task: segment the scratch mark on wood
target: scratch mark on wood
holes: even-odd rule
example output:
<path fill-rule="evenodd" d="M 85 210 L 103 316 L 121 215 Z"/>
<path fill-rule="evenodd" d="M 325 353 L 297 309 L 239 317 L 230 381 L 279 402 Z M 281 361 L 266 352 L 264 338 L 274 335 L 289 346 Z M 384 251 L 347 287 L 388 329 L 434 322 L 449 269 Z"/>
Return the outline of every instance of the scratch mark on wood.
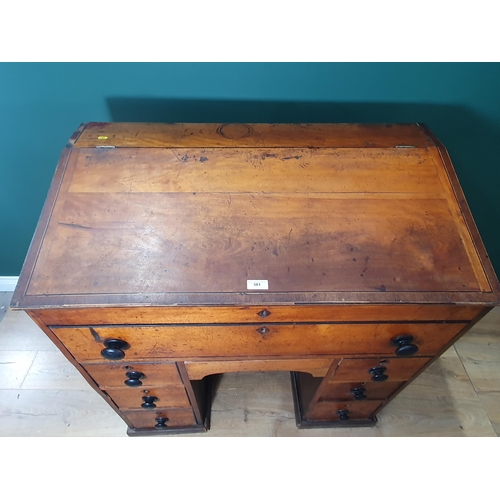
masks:
<path fill-rule="evenodd" d="M 367 271 L 368 270 L 368 266 L 369 256 L 366 256 L 364 260 L 365 260 L 365 266 L 362 272 L 363 273 Z"/>
<path fill-rule="evenodd" d="M 103 343 L 103 339 L 101 338 L 99 334 L 94 328 L 90 327 L 89 329 L 95 341 L 99 343 Z"/>
<path fill-rule="evenodd" d="M 183 162 L 182 158 L 180 158 L 178 154 L 173 150 L 171 150 L 174 155 L 179 162 Z"/>

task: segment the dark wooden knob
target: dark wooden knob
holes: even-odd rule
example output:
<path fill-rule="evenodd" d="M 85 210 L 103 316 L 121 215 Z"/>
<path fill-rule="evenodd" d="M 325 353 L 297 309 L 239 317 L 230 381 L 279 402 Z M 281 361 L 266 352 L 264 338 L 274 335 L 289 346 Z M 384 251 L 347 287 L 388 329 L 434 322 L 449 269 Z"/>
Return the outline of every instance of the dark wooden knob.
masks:
<path fill-rule="evenodd" d="M 141 398 L 144 402 L 145 403 L 141 404 L 141 407 L 147 409 L 151 409 L 156 408 L 156 405 L 153 403 L 158 400 L 158 398 L 154 396 L 145 396 Z"/>
<path fill-rule="evenodd" d="M 386 368 L 381 366 L 377 366 L 379 367 L 374 367 L 369 370 L 369 372 L 372 376 L 372 381 L 377 382 L 383 382 L 387 380 L 389 376 L 385 374 Z"/>
<path fill-rule="evenodd" d="M 414 337 L 411 335 L 401 335 L 391 340 L 391 344 L 397 347 L 395 354 L 400 357 L 405 357 L 412 356 L 418 352 L 418 346 L 412 344 Z"/>
<path fill-rule="evenodd" d="M 104 341 L 105 350 L 104 348 L 101 352 L 101 354 L 105 359 L 114 360 L 119 360 L 124 358 L 126 354 L 122 351 L 129 349 L 130 345 L 126 342 L 122 340 L 118 339 L 108 339 Z"/>
<path fill-rule="evenodd" d="M 140 379 L 145 377 L 145 376 L 142 372 L 136 371 L 129 371 L 125 373 L 128 378 L 129 379 L 125 380 L 124 384 L 130 387 L 138 387 L 142 385 L 142 381 Z"/>
<path fill-rule="evenodd" d="M 155 419 L 157 423 L 156 422 L 155 428 L 158 429 L 166 428 L 167 427 L 166 423 L 167 421 L 168 423 L 169 419 L 165 417 L 159 417 Z"/>
<path fill-rule="evenodd" d="M 366 393 L 365 395 L 366 389 L 363 387 L 357 387 L 355 388 L 354 388 L 350 391 L 353 396 L 354 400 L 363 400 L 367 398 Z"/>
<path fill-rule="evenodd" d="M 338 410 L 337 413 L 339 417 L 339 420 L 343 420 L 345 421 L 350 419 L 349 414 L 348 416 L 349 412 L 348 410 Z"/>

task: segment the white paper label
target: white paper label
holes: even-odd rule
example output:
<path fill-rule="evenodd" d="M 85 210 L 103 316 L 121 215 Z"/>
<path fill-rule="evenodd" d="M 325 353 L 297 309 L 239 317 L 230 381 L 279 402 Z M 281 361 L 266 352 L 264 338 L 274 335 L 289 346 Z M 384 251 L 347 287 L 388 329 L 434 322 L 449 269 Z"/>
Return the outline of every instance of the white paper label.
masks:
<path fill-rule="evenodd" d="M 247 289 L 250 290 L 268 290 L 268 280 L 247 280 Z"/>

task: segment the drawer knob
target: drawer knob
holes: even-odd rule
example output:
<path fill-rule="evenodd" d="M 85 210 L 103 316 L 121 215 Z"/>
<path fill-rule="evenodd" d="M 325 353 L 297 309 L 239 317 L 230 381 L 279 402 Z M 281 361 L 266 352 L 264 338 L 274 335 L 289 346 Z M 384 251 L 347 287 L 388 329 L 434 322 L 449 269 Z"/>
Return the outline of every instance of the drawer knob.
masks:
<path fill-rule="evenodd" d="M 159 417 L 155 419 L 157 423 L 156 422 L 155 428 L 158 429 L 166 428 L 167 427 L 166 423 L 167 421 L 168 423 L 169 419 L 165 417 Z"/>
<path fill-rule="evenodd" d="M 123 383 L 129 387 L 138 387 L 142 385 L 142 381 L 140 379 L 145 377 L 145 376 L 142 372 L 136 371 L 128 371 L 125 375 L 129 378 Z"/>
<path fill-rule="evenodd" d="M 267 327 L 263 326 L 263 327 L 258 328 L 256 331 L 261 334 L 263 335 L 269 332 L 270 331 Z"/>
<path fill-rule="evenodd" d="M 380 367 L 374 367 L 369 370 L 369 372 L 372 376 L 372 381 L 377 382 L 383 382 L 387 380 L 389 376 L 385 374 L 386 368 L 384 367 L 378 366 Z"/>
<path fill-rule="evenodd" d="M 353 396 L 354 400 L 363 400 L 367 398 L 366 393 L 365 395 L 366 389 L 363 387 L 357 387 L 355 388 L 354 388 L 350 391 Z"/>
<path fill-rule="evenodd" d="M 337 413 L 338 417 L 339 415 L 339 420 L 343 420 L 345 421 L 350 419 L 349 414 L 348 416 L 349 411 L 347 410 L 338 410 Z"/>
<path fill-rule="evenodd" d="M 141 407 L 147 409 L 152 409 L 156 408 L 156 405 L 153 403 L 158 400 L 158 398 L 154 396 L 145 396 L 141 399 L 145 402 L 141 404 Z"/>
<path fill-rule="evenodd" d="M 261 318 L 265 318 L 272 314 L 271 313 L 271 312 L 266 309 L 263 310 L 257 313 Z"/>
<path fill-rule="evenodd" d="M 124 358 L 126 354 L 122 351 L 129 349 L 130 345 L 126 342 L 122 340 L 118 339 L 108 339 L 104 341 L 105 350 L 104 348 L 101 352 L 101 354 L 105 359 L 114 360 L 119 360 Z"/>
<path fill-rule="evenodd" d="M 397 347 L 395 354 L 400 357 L 406 357 L 414 355 L 418 352 L 418 346 L 411 343 L 415 338 L 411 335 L 402 335 L 393 339 L 391 342 L 392 345 Z"/>

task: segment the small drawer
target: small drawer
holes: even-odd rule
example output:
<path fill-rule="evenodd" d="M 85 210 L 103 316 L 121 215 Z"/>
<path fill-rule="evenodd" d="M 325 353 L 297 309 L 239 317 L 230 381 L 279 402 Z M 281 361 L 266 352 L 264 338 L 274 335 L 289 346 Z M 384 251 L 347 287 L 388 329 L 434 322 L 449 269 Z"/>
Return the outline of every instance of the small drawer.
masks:
<path fill-rule="evenodd" d="M 351 402 L 328 402 L 324 401 L 316 403 L 313 407 L 309 409 L 305 416 L 306 419 L 316 420 L 337 421 L 346 421 L 347 424 L 349 420 L 369 419 L 383 403 L 383 401 Z"/>
<path fill-rule="evenodd" d="M 133 388 L 107 389 L 106 391 L 108 394 L 121 409 L 141 409 L 145 411 L 153 410 L 156 408 L 168 407 L 181 408 L 190 408 L 191 406 L 184 387 L 182 386 L 170 386 L 140 390 Z"/>
<path fill-rule="evenodd" d="M 196 422 L 192 410 L 163 410 L 143 412 L 144 411 L 131 411 L 122 412 L 123 417 L 127 420 L 132 428 L 143 429 L 158 429 L 195 426 Z M 165 421 L 159 420 L 160 419 L 169 419 Z"/>
<path fill-rule="evenodd" d="M 405 382 L 386 382 L 382 384 L 376 382 L 358 383 L 353 382 L 341 383 L 335 383 L 329 382 L 324 388 L 321 394 L 320 401 L 333 401 L 331 400 L 342 401 L 381 400 L 387 398 L 397 390 Z"/>
<path fill-rule="evenodd" d="M 147 326 L 52 328 L 54 333 L 80 362 L 119 361 L 123 359 L 127 362 L 150 359 L 179 358 L 259 356 L 359 355 L 392 356 L 404 350 L 406 355 L 423 356 L 433 356 L 446 345 L 464 328 L 464 324 L 423 323 L 359 324 L 333 324 L 286 324 L 240 325 Z M 393 344 L 396 338 L 410 339 L 405 345 L 400 346 Z"/>
<path fill-rule="evenodd" d="M 183 385 L 176 366 L 174 363 L 155 364 L 151 363 L 109 363 L 107 364 L 84 364 L 83 366 L 86 370 L 102 389 L 111 388 L 121 388 L 130 387 L 140 389 L 153 386 L 176 385 Z"/>
<path fill-rule="evenodd" d="M 396 381 L 405 381 L 413 377 L 425 364 L 429 362 L 432 358 L 428 357 L 402 358 L 378 357 L 378 358 L 342 359 L 330 380 L 333 382 L 367 382 L 384 383 Z"/>

